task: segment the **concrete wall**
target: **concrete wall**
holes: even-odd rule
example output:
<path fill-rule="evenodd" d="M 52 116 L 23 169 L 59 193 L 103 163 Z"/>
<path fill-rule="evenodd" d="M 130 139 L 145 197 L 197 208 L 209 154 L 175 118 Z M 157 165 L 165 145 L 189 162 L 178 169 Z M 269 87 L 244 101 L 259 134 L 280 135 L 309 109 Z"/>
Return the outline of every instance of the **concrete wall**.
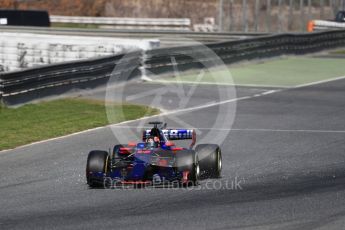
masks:
<path fill-rule="evenodd" d="M 142 49 L 151 49 L 155 47 L 159 47 L 159 40 L 145 40 L 125 39 L 96 37 L 74 36 L 36 35 L 38 34 L 20 33 L 10 33 L 0 32 L 0 71 L 11 71 L 55 63 L 77 60 L 110 55 L 114 55 Z"/>

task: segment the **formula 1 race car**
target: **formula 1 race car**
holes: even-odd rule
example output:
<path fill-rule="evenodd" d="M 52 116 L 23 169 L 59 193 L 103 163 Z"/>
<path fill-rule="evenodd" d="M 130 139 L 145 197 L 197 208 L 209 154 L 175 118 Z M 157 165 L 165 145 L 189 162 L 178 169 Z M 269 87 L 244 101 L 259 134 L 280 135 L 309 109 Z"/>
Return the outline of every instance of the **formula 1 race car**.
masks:
<path fill-rule="evenodd" d="M 193 148 L 196 142 L 196 134 L 194 130 L 188 129 L 166 129 L 166 124 L 163 126 L 161 122 L 151 122 L 148 124 L 153 125 L 152 129 L 143 131 L 142 141 L 138 143 L 129 143 L 125 145 L 115 145 L 112 152 L 95 150 L 90 152 L 88 156 L 86 168 L 86 174 L 87 184 L 91 187 L 95 187 L 110 186 L 115 187 L 121 185 L 129 185 L 140 186 L 169 184 L 173 183 L 186 186 L 190 186 L 197 185 L 200 179 L 215 178 L 221 177 L 222 163 L 222 158 L 220 146 L 213 144 L 198 144 L 194 150 Z M 189 149 L 175 146 L 174 140 L 186 140 L 191 138 L 192 142 Z"/>

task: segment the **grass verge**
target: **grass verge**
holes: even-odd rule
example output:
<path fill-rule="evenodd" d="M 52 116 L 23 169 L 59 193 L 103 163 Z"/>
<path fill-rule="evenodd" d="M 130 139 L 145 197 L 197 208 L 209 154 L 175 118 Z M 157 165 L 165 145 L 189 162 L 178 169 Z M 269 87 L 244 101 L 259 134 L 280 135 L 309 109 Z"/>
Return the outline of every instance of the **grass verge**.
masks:
<path fill-rule="evenodd" d="M 330 54 L 336 54 L 345 55 L 345 50 L 338 50 L 330 52 Z"/>
<path fill-rule="evenodd" d="M 273 60 L 269 60 L 263 63 L 255 64 L 250 63 L 242 66 L 229 67 L 229 71 L 231 74 L 232 78 L 226 78 L 216 81 L 215 76 L 222 74 L 222 70 L 213 69 L 212 75 L 207 71 L 201 80 L 201 83 L 208 83 L 210 84 L 215 83 L 219 84 L 252 85 L 258 86 L 291 87 L 323 80 L 339 77 L 345 75 L 345 60 L 343 59 L 300 57 L 289 57 Z M 183 75 L 179 78 L 163 78 L 159 81 L 176 83 L 178 81 L 181 83 L 187 82 L 189 83 L 198 82 L 198 76 L 192 73 Z"/>
<path fill-rule="evenodd" d="M 103 102 L 83 99 L 63 99 L 52 101 L 25 105 L 18 108 L 9 108 L 2 106 L 0 108 L 0 125 L 1 129 L 0 136 L 0 150 L 12 148 L 38 141 L 65 135 L 92 128 L 103 126 L 108 124 L 106 113 L 106 108 Z M 131 120 L 150 115 L 158 114 L 159 110 L 151 108 L 146 106 L 126 104 L 122 105 L 113 104 L 112 108 L 115 112 L 115 118 L 112 119 L 116 122 L 121 122 L 125 120 Z M 123 110 L 124 118 L 122 115 Z"/>

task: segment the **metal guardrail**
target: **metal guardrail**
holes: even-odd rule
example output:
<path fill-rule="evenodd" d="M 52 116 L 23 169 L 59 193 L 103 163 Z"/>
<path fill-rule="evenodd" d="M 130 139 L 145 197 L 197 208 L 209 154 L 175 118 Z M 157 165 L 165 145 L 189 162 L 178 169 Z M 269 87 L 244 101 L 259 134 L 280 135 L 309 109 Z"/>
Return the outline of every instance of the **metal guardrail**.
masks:
<path fill-rule="evenodd" d="M 262 58 L 267 58 L 287 54 L 300 55 L 320 51 L 326 49 L 333 48 L 345 45 L 345 30 L 341 31 L 334 31 L 310 33 L 290 34 L 284 34 L 265 36 L 257 38 L 226 42 L 214 43 L 206 46 L 211 49 L 222 59 L 224 63 L 229 64 L 251 59 Z M 172 58 L 177 61 L 174 63 L 177 64 L 180 69 L 189 69 L 193 65 L 196 69 L 200 64 L 190 59 L 191 53 L 189 53 L 199 49 L 196 47 L 178 47 L 176 48 L 171 48 L 151 50 L 146 52 L 147 57 L 146 68 L 151 72 L 157 74 L 173 71 L 174 65 L 173 67 Z M 211 61 L 205 57 L 204 62 Z"/>
<path fill-rule="evenodd" d="M 121 55 L 97 59 L 58 64 L 39 68 L 30 69 L 23 71 L 8 73 L 0 73 L 0 79 L 3 80 L 0 87 L 3 92 L 3 97 L 2 99 L 5 104 L 13 104 L 26 102 L 41 96 L 56 94 L 60 94 L 70 89 L 81 88 L 91 88 L 101 84 L 105 84 L 112 73 L 120 77 L 121 73 L 113 72 L 115 66 L 122 65 L 123 69 L 132 77 L 140 75 L 140 69 L 146 69 L 153 73 L 158 74 L 166 73 L 174 70 L 173 62 L 181 70 L 186 70 L 194 68 L 203 68 L 199 61 L 192 58 L 194 51 L 201 52 L 206 46 L 185 46 L 186 47 L 166 48 L 157 49 L 144 52 L 135 52 L 125 55 Z M 326 49 L 338 47 L 345 45 L 345 30 L 340 31 L 333 31 L 313 33 L 293 34 L 284 34 L 254 38 L 239 41 L 235 41 L 215 43 L 207 45 L 214 52 L 227 64 L 258 58 L 264 58 L 288 54 L 292 54 L 297 55 L 320 51 Z M 205 56 L 203 61 L 208 62 L 212 61 L 209 57 Z"/>
<path fill-rule="evenodd" d="M 168 43 L 173 45 L 174 44 L 182 44 L 186 42 L 185 39 L 190 39 L 204 43 L 221 41 L 226 40 L 237 40 L 245 38 L 257 37 L 259 36 L 268 35 L 271 33 L 245 33 L 241 32 L 223 33 L 198 32 L 182 31 L 156 31 L 147 29 L 145 30 L 129 30 L 99 29 L 65 28 L 53 27 L 49 28 L 33 27 L 25 27 L 5 26 L 0 28 L 2 32 L 17 32 L 26 33 L 59 35 L 74 36 L 91 36 L 104 37 L 129 38 L 139 38 L 143 39 L 152 38 L 158 38 L 162 41 L 163 45 Z"/>
<path fill-rule="evenodd" d="M 61 94 L 72 89 L 77 88 L 81 89 L 86 88 L 91 88 L 103 85 L 107 82 L 110 76 L 115 76 L 120 78 L 123 73 L 127 71 L 135 76 L 139 74 L 137 68 L 141 62 L 141 52 L 134 52 L 124 55 L 111 56 L 80 61 L 76 61 L 60 64 L 56 64 L 28 69 L 23 71 L 18 71 L 6 73 L 0 73 L 0 91 L 2 91 L 2 102 L 9 105 L 27 102 L 48 95 Z M 122 72 L 113 72 L 115 66 L 121 66 Z"/>
<path fill-rule="evenodd" d="M 42 66 L 49 64 L 80 60 L 85 60 L 89 58 L 109 56 L 121 54 L 127 52 L 135 51 L 143 49 L 150 49 L 159 47 L 160 43 L 158 39 L 132 39 L 101 37 L 77 36 L 52 35 L 24 33 L 12 33 L 0 31 L 0 63 L 3 67 L 3 69 L 0 68 L 0 72 L 7 71 L 5 72 L 26 69 L 31 67 Z"/>
<path fill-rule="evenodd" d="M 70 16 L 59 16 L 51 15 L 49 20 L 53 23 L 59 23 L 82 24 L 86 24 L 105 25 L 110 26 L 113 28 L 128 28 L 133 29 L 138 28 L 155 29 L 166 30 L 189 31 L 191 27 L 191 20 L 187 18 L 127 18 L 105 17 L 92 17 Z"/>

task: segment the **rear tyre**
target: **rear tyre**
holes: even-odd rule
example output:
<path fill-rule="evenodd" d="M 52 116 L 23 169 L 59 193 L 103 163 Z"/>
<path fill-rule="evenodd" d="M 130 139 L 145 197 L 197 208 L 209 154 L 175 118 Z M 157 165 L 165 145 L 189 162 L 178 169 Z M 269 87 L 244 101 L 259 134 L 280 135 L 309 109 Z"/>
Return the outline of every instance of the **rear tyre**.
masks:
<path fill-rule="evenodd" d="M 197 154 L 193 151 L 188 151 L 184 150 L 186 151 L 181 151 L 176 154 L 176 165 L 177 171 L 181 173 L 185 172 L 189 172 L 188 173 L 187 181 L 185 181 L 181 180 L 183 186 L 195 186 L 199 184 L 200 176 L 200 169 L 199 160 Z"/>
<path fill-rule="evenodd" d="M 188 177 L 188 181 L 189 180 L 192 186 L 196 186 L 199 185 L 200 175 L 200 167 L 199 163 L 198 156 L 195 156 L 195 160 L 192 166 L 192 171 L 191 169 L 190 173 Z"/>
<path fill-rule="evenodd" d="M 106 176 L 110 169 L 109 155 L 108 152 L 104 151 L 99 151 L 95 150 L 97 151 L 91 151 L 88 156 L 86 168 L 86 175 L 87 183 L 89 186 L 93 188 L 100 187 L 104 186 L 105 175 Z"/>
<path fill-rule="evenodd" d="M 201 173 L 203 178 L 219 178 L 221 177 L 222 165 L 222 157 L 221 150 L 219 146 L 214 144 L 201 144 L 196 147 L 195 151 L 196 151 L 199 157 L 200 163 L 200 167 Z"/>

